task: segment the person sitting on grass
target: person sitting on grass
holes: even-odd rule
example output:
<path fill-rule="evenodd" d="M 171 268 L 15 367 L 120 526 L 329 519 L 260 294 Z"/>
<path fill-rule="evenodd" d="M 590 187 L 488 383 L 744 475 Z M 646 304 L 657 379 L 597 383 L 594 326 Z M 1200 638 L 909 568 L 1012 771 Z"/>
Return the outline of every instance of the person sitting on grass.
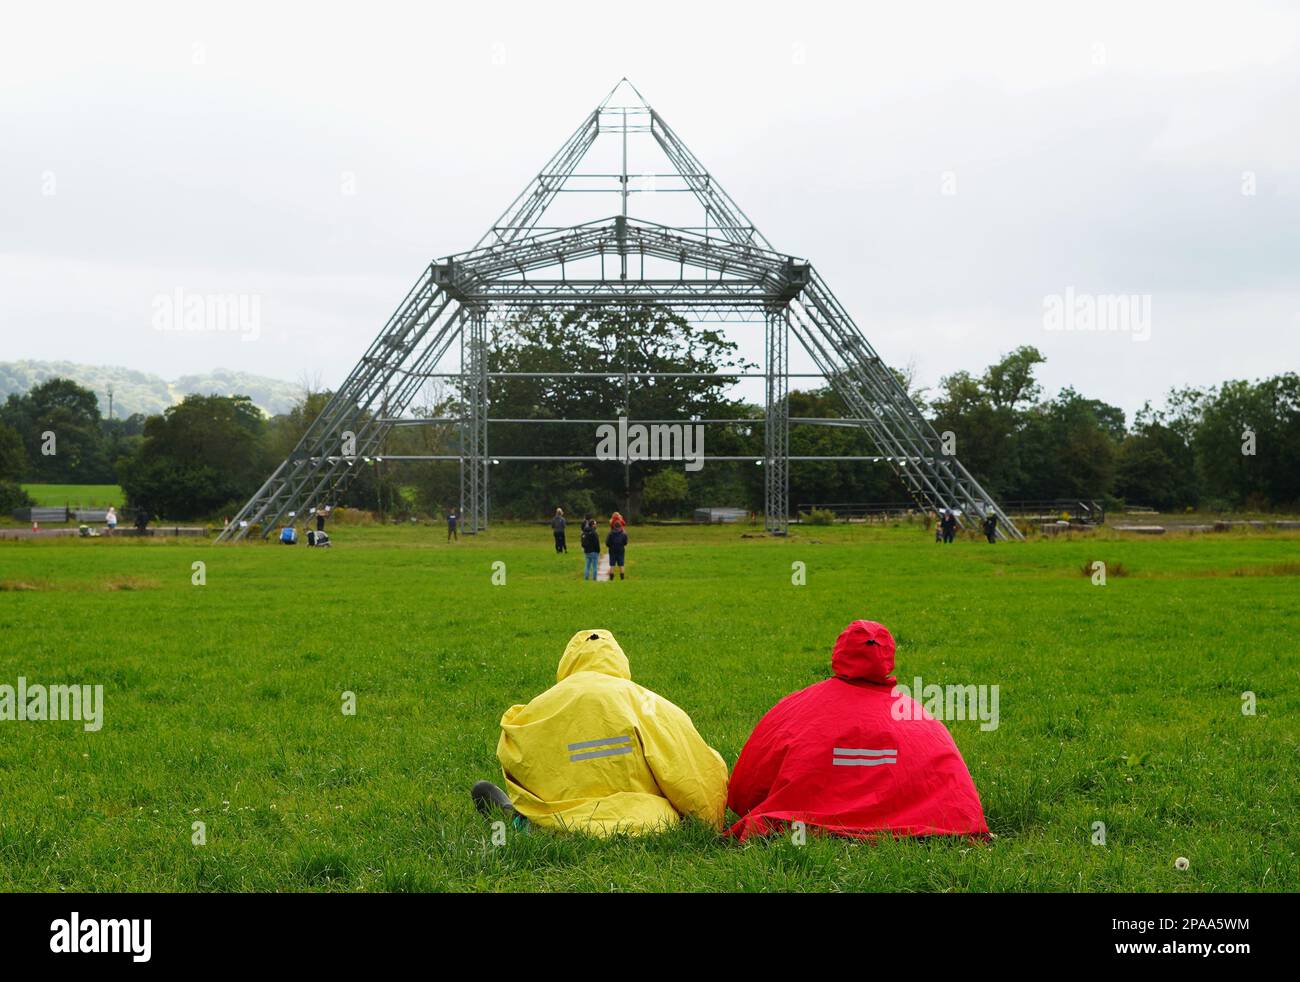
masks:
<path fill-rule="evenodd" d="M 529 823 L 604 837 L 620 832 L 634 835 L 666 830 L 688 815 L 720 831 L 723 822 L 728 770 L 721 756 L 701 738 L 688 715 L 671 702 L 631 681 L 628 659 L 609 630 L 583 630 L 572 636 L 560 661 L 556 684 L 526 704 L 513 706 L 503 714 L 497 751 L 507 790 L 480 780 L 470 792 L 477 808 L 487 816 L 499 809 L 518 827 Z"/>
<path fill-rule="evenodd" d="M 858 620 L 847 626 L 836 641 L 831 659 L 834 676 L 781 699 L 760 721 L 742 749 L 731 778 L 727 805 L 740 817 L 728 833 L 739 839 L 777 832 L 795 821 L 842 837 L 865 838 L 882 833 L 898 836 L 958 835 L 987 837 L 988 829 L 976 787 L 948 729 L 911 698 L 896 691 L 893 675 L 895 644 L 890 632 L 880 623 Z"/>
<path fill-rule="evenodd" d="M 621 522 L 617 525 L 613 525 L 606 538 L 606 545 L 609 555 L 609 579 L 613 582 L 615 569 L 617 567 L 619 579 L 624 580 L 625 550 L 628 543 L 628 537 L 624 526 Z"/>

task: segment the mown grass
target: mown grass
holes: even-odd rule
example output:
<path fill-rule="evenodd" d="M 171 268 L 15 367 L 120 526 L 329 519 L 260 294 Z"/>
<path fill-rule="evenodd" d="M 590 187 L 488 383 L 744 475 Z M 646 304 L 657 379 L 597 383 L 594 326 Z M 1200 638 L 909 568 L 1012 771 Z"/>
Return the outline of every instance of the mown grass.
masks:
<path fill-rule="evenodd" d="M 802 529 L 786 541 L 746 537 L 736 528 L 632 528 L 628 582 L 584 584 L 578 551 L 556 557 L 546 527 L 505 527 L 447 546 L 441 527 L 338 527 L 334 549 L 115 539 L 0 542 L 0 582 L 29 586 L 0 590 L 0 681 L 104 684 L 104 728 L 92 734 L 75 722 L 0 723 L 0 890 L 1296 890 L 1300 817 L 1299 702 L 1300 536 L 1256 533 L 1146 538 L 1107 534 L 991 546 L 976 540 L 938 547 L 920 527 Z M 494 753 L 500 712 L 551 685 L 561 648 L 576 629 L 609 627 L 629 653 L 635 678 L 684 707 L 731 765 L 755 721 L 783 694 L 826 677 L 830 645 L 846 621 L 863 615 L 886 622 L 897 636 L 899 680 L 1000 685 L 1000 727 L 985 733 L 974 720 L 949 724 L 982 794 L 994 841 L 760 842 L 738 848 L 691 824 L 658 839 L 597 841 L 533 831 L 496 846 L 466 793 L 474 780 L 498 774 Z M 1079 570 L 1097 559 L 1129 572 L 1096 588 Z M 342 715 L 342 692 L 356 692 L 357 716 Z M 807 585 L 791 585 L 792 562 L 806 563 Z M 206 822 L 207 845 L 192 845 L 192 822 Z M 1106 823 L 1106 846 L 1091 845 L 1094 822 Z M 495 561 L 506 563 L 507 584 L 491 585 Z M 206 563 L 206 586 L 191 585 L 196 561 Z M 1257 715 L 1241 713 L 1246 691 L 1256 695 Z"/>
<path fill-rule="evenodd" d="M 68 484 L 33 484 L 22 484 L 23 489 L 29 494 L 38 506 L 57 507 L 66 505 L 75 508 L 98 508 L 112 505 L 120 508 L 124 500 L 124 495 L 120 486 L 112 484 L 100 485 Z"/>

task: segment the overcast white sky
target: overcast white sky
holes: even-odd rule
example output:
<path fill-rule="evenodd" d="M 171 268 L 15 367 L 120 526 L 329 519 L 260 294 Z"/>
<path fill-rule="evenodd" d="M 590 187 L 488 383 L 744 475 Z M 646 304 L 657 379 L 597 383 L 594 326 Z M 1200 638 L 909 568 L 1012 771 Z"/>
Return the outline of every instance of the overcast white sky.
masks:
<path fill-rule="evenodd" d="M 7 5 L 0 51 L 0 359 L 66 359 L 180 375 L 218 366 L 338 384 L 429 259 L 469 248 L 620 76 L 630 77 L 778 249 L 811 259 L 887 362 L 916 365 L 922 384 L 962 368 L 977 370 L 1019 344 L 1036 344 L 1049 359 L 1041 374 L 1050 392 L 1066 384 L 1132 411 L 1172 387 L 1300 369 L 1300 8 L 1286 3 L 832 4 L 257 4 Z M 153 329 L 156 297 L 176 292 L 255 295 L 260 305 L 260 335 L 163 333 Z M 1150 338 L 1045 329 L 1044 296 L 1073 293 L 1150 295 Z"/>

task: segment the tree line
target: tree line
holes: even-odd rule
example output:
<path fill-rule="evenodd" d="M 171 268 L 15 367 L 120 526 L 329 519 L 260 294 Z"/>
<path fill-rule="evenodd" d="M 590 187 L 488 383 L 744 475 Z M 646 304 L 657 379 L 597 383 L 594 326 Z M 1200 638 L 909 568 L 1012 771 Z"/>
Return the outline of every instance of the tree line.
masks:
<path fill-rule="evenodd" d="M 535 312 L 500 325 L 490 347 L 489 371 L 534 373 L 526 377 L 492 380 L 492 418 L 552 420 L 544 424 L 500 423 L 492 426 L 490 452 L 498 456 L 593 455 L 595 425 L 567 420 L 709 420 L 703 469 L 691 473 L 673 462 L 507 462 L 491 467 L 492 510 L 496 516 L 535 519 L 562 505 L 566 511 L 676 517 L 702 506 L 763 507 L 762 467 L 707 458 L 763 455 L 763 407 L 728 396 L 735 375 L 755 369 L 722 332 L 657 308 L 583 307 Z M 1045 358 L 1033 347 L 1020 347 L 977 375 L 963 370 L 943 378 L 935 394 L 912 394 L 967 469 L 999 500 L 1086 498 L 1161 509 L 1268 510 L 1300 506 L 1300 377 L 1295 373 L 1170 392 L 1159 409 L 1149 403 L 1128 422 L 1122 410 L 1068 388 L 1045 394 L 1034 374 Z M 290 412 L 267 417 L 245 396 L 191 395 L 157 415 L 103 419 L 93 391 L 56 377 L 0 404 L 0 507 L 7 511 L 28 502 L 20 483 L 120 483 L 129 505 L 172 520 L 232 516 L 291 451 L 331 394 L 306 392 Z M 459 503 L 460 470 L 456 462 L 379 462 L 364 464 L 337 503 L 399 516 L 444 514 Z M 809 460 L 790 465 L 790 503 L 901 502 L 908 495 L 887 464 Z M 461 405 L 454 388 L 431 392 L 415 413 L 442 422 L 393 429 L 380 455 L 457 454 Z M 789 451 L 796 456 L 858 456 L 877 453 L 861 428 L 793 424 Z M 832 418 L 844 413 L 829 387 L 789 393 L 790 416 Z M 653 372 L 698 373 L 709 377 L 651 378 Z"/>

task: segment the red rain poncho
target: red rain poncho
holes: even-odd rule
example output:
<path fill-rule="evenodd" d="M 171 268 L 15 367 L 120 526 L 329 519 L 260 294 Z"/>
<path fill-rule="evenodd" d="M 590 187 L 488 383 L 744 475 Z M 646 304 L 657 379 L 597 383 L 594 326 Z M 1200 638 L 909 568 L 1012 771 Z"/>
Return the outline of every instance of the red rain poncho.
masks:
<path fill-rule="evenodd" d="M 833 677 L 785 697 L 765 715 L 749 738 L 735 766 L 729 786 L 728 805 L 740 818 L 729 832 L 740 839 L 776 831 L 794 821 L 844 836 L 865 837 L 878 832 L 906 835 L 954 834 L 987 835 L 988 831 L 978 794 L 960 753 L 945 726 L 909 697 L 894 693 L 894 639 L 878 622 L 854 621 L 837 639 L 832 658 Z"/>

